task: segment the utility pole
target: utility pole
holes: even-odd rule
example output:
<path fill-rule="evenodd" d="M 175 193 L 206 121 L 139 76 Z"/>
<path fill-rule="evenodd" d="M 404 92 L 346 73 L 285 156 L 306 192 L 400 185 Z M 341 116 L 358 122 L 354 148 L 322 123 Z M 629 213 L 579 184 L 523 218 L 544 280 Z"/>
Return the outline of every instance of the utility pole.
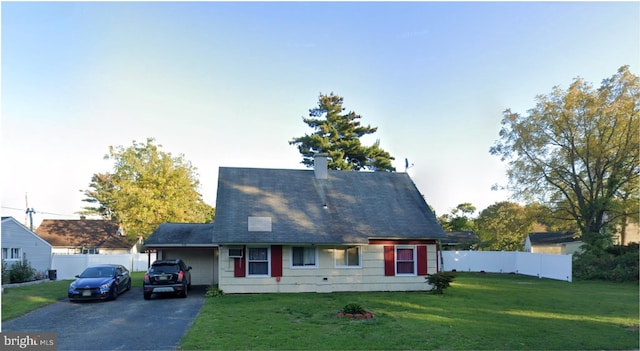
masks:
<path fill-rule="evenodd" d="M 28 215 L 30 223 L 30 230 L 33 231 L 33 214 L 37 212 L 33 209 L 35 208 L 29 208 L 28 201 L 27 193 L 25 193 L 25 203 L 27 208 L 25 213 Z"/>

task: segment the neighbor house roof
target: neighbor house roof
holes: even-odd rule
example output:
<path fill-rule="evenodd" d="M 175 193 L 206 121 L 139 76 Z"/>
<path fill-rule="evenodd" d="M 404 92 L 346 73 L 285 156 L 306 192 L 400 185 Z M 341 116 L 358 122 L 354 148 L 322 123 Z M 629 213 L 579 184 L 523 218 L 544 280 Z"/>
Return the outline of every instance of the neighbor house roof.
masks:
<path fill-rule="evenodd" d="M 467 243 L 471 243 L 480 242 L 478 235 L 473 231 L 447 231 L 446 234 L 446 238 L 441 240 L 441 245 L 457 245 Z"/>
<path fill-rule="evenodd" d="M 109 248 L 131 248 L 136 242 L 126 236 L 116 221 L 104 220 L 90 220 L 86 219 L 74 220 L 61 220 L 45 219 L 35 231 L 35 233 L 55 247 L 86 247 Z"/>
<path fill-rule="evenodd" d="M 313 170 L 295 170 L 221 167 L 219 171 L 214 232 L 215 240 L 220 243 L 307 243 L 311 244 L 330 243 L 367 243 L 369 239 L 437 239 L 446 237 L 444 231 L 415 185 L 406 173 L 341 171 L 328 170 L 326 179 L 317 179 Z"/>
<path fill-rule="evenodd" d="M 576 237 L 574 232 L 535 232 L 527 234 L 532 245 L 537 245 L 556 244 L 572 242 L 581 241 L 581 239 Z"/>
<path fill-rule="evenodd" d="M 196 223 L 167 223 L 160 224 L 156 230 L 145 240 L 145 245 L 150 248 L 163 247 L 216 247 L 213 240 L 213 223 L 196 224 Z"/>

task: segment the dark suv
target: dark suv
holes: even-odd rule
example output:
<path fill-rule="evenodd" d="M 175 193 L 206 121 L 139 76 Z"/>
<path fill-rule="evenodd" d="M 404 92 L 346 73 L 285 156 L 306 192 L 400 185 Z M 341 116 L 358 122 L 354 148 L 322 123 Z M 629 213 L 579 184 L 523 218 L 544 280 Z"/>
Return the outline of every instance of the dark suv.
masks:
<path fill-rule="evenodd" d="M 187 297 L 188 291 L 191 287 L 191 275 L 190 271 L 192 267 L 188 266 L 180 259 L 171 259 L 169 260 L 156 260 L 150 267 L 144 276 L 143 289 L 144 299 L 150 299 L 152 294 L 167 293 L 174 293 L 181 297 Z"/>

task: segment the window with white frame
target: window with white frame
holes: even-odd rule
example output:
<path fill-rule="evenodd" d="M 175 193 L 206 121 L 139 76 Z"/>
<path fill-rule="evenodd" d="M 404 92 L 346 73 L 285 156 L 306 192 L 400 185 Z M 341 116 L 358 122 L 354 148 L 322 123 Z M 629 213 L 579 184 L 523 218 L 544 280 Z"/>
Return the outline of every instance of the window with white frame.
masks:
<path fill-rule="evenodd" d="M 396 246 L 396 275 L 416 275 L 416 246 Z"/>
<path fill-rule="evenodd" d="M 335 255 L 335 263 L 336 267 L 360 267 L 360 246 L 351 246 L 349 247 L 340 247 L 334 249 Z"/>
<path fill-rule="evenodd" d="M 291 258 L 292 266 L 297 268 L 302 267 L 312 268 L 313 267 L 317 267 L 316 248 L 311 246 L 305 246 L 303 247 L 293 247 L 291 252 L 292 256 Z"/>
<path fill-rule="evenodd" d="M 19 248 L 11 248 L 11 252 L 10 259 L 17 260 L 23 259 L 22 258 L 21 251 L 23 251 Z"/>
<path fill-rule="evenodd" d="M 99 254 L 99 249 L 97 248 L 87 248 L 83 247 L 82 250 L 82 254 Z"/>
<path fill-rule="evenodd" d="M 21 260 L 22 258 L 22 249 L 20 248 L 2 248 L 2 259 L 5 260 Z"/>
<path fill-rule="evenodd" d="M 269 276 L 269 247 L 251 247 L 246 251 L 248 251 L 247 258 L 247 267 L 249 276 Z"/>

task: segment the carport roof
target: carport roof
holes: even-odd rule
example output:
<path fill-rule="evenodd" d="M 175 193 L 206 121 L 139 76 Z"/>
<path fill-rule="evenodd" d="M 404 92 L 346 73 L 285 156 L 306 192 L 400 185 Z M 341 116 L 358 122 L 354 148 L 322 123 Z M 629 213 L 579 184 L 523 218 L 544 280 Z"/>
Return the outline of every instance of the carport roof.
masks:
<path fill-rule="evenodd" d="M 213 223 L 171 223 L 167 222 L 159 225 L 157 229 L 146 239 L 144 244 L 149 248 L 162 247 L 217 247 L 213 240 Z"/>

